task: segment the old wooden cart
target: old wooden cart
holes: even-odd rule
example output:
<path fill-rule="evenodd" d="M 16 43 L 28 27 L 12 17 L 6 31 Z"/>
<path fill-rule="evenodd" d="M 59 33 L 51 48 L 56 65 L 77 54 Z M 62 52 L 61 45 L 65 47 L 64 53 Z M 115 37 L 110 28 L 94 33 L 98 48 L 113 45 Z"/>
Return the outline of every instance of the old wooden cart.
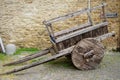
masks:
<path fill-rule="evenodd" d="M 22 63 L 35 58 L 45 55 L 49 53 L 52 53 L 52 56 L 48 57 L 48 58 L 41 61 L 35 62 L 31 63 L 33 64 L 26 65 L 20 68 L 4 73 L 2 74 L 9 74 L 24 70 L 41 64 L 51 61 L 63 56 L 70 57 L 75 67 L 82 70 L 86 70 L 95 69 L 100 63 L 104 55 L 104 48 L 100 41 L 102 41 L 102 40 L 112 36 L 116 34 L 113 32 L 108 33 L 108 23 L 105 17 L 105 13 L 104 8 L 106 4 L 107 3 L 102 3 L 101 5 L 94 7 L 90 9 L 86 9 L 88 8 L 79 11 L 73 12 L 75 13 L 70 13 L 66 15 L 62 16 L 46 21 L 43 22 L 45 25 L 49 34 L 50 40 L 52 44 L 52 47 L 46 49 L 39 52 L 40 53 L 29 55 L 21 59 L 20 60 L 5 64 L 4 66 L 8 66 Z M 54 33 L 52 25 L 52 23 L 56 22 L 77 16 L 85 13 L 87 13 L 88 17 L 88 22 L 84 24 L 67 29 Z M 91 13 L 90 12 L 97 9 L 100 9 L 100 7 L 102 11 L 103 20 L 102 22 L 94 25 L 91 17 Z"/>

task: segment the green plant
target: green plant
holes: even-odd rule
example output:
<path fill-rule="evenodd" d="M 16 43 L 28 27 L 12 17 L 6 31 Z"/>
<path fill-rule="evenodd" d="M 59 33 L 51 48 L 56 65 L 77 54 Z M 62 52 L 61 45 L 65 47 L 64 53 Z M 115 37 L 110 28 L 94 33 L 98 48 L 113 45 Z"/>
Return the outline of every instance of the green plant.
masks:
<path fill-rule="evenodd" d="M 18 48 L 15 54 L 16 55 L 18 55 L 22 53 L 23 52 L 34 53 L 40 50 L 36 49 L 37 48 L 20 48 L 19 50 Z"/>
<path fill-rule="evenodd" d="M 5 60 L 7 57 L 5 54 L 1 53 L 0 54 L 0 60 Z"/>
<path fill-rule="evenodd" d="M 26 52 L 32 54 L 38 52 L 39 50 L 35 48 L 20 48 L 19 50 L 18 48 L 14 55 L 19 55 L 24 52 Z M 9 57 L 11 57 L 6 55 L 7 54 L 0 53 L 0 60 L 4 60 L 8 58 Z"/>

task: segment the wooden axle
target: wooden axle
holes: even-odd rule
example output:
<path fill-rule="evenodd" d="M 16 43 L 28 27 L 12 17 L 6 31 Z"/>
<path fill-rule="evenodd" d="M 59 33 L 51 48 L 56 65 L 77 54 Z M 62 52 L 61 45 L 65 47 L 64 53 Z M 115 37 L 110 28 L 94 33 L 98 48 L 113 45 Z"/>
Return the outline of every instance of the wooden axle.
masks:
<path fill-rule="evenodd" d="M 85 56 L 83 57 L 87 59 L 88 58 L 94 55 L 93 52 L 94 54 L 94 50 L 90 50 L 90 51 L 86 53 L 82 56 Z"/>

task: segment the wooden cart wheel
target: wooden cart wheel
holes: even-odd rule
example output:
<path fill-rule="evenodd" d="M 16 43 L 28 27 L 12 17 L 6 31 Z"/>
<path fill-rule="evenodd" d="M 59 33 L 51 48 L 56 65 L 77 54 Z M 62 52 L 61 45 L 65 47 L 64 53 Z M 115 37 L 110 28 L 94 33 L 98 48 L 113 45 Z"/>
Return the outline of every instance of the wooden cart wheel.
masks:
<path fill-rule="evenodd" d="M 71 59 L 72 57 L 72 61 L 75 67 L 82 70 L 89 70 L 94 69 L 99 65 L 101 61 L 104 56 L 104 47 L 100 42 L 93 38 L 87 38 L 85 39 L 84 39 L 77 43 L 72 52 Z"/>

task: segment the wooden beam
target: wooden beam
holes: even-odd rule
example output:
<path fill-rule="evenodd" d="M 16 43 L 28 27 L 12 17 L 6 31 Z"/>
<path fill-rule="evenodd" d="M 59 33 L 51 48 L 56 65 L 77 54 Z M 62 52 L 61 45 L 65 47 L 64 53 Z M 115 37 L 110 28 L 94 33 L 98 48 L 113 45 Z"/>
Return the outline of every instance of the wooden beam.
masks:
<path fill-rule="evenodd" d="M 87 2 L 88 6 L 88 9 L 92 8 L 91 7 L 91 0 L 88 0 L 88 4 Z"/>
<path fill-rule="evenodd" d="M 58 43 L 65 40 L 69 39 L 78 35 L 80 35 L 87 32 L 97 29 L 101 27 L 103 27 L 109 24 L 107 23 L 109 22 L 104 22 L 100 23 L 96 25 L 83 29 L 69 34 L 65 35 L 61 37 L 59 37 L 56 39 L 56 43 Z"/>
<path fill-rule="evenodd" d="M 107 5 L 107 3 L 102 3 L 102 4 L 97 6 L 90 9 L 92 11 L 102 7 Z"/>
<path fill-rule="evenodd" d="M 59 21 L 68 19 L 69 18 L 74 17 L 87 12 L 90 11 L 92 11 L 102 7 L 102 6 L 106 6 L 106 3 L 104 3 L 100 5 L 92 8 L 91 9 L 87 9 L 87 8 L 81 10 L 71 13 L 70 13 L 66 15 L 54 18 L 47 21 L 43 21 L 43 24 L 48 25 L 46 24 L 51 24 L 51 23 Z"/>
<path fill-rule="evenodd" d="M 85 28 L 86 27 L 91 26 L 91 23 L 90 22 L 77 26 L 67 29 L 57 32 L 53 35 L 55 35 L 55 37 L 65 34 L 69 33 L 76 30 Z"/>
<path fill-rule="evenodd" d="M 113 31 L 111 32 L 97 37 L 95 38 L 99 41 L 101 41 L 105 39 L 110 37 L 115 36 L 115 31 Z"/>
<path fill-rule="evenodd" d="M 102 10 L 103 14 L 102 12 L 103 20 L 103 22 L 107 21 L 105 13 L 105 8 L 106 7 L 102 6 Z"/>
<path fill-rule="evenodd" d="M 92 24 L 90 25 L 93 25 L 93 23 L 90 11 L 87 12 L 88 17 L 88 21 Z"/>

